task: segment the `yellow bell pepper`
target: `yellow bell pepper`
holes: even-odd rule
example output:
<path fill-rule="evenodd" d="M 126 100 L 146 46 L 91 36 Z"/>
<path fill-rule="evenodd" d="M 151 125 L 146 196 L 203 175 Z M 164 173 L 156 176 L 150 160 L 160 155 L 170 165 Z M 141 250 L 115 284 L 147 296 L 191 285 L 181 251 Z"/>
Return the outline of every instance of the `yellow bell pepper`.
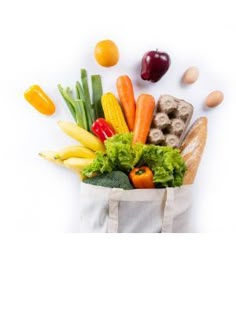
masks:
<path fill-rule="evenodd" d="M 52 115 L 55 111 L 55 106 L 53 102 L 46 94 L 41 88 L 41 87 L 37 85 L 32 85 L 26 92 L 25 90 L 24 96 L 27 101 L 37 110 L 41 113 L 45 115 Z"/>

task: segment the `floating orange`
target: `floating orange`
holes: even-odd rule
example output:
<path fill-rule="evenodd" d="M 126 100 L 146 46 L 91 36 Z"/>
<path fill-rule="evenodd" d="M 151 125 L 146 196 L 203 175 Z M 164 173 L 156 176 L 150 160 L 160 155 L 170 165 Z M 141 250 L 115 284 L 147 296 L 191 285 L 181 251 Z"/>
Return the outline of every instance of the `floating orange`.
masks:
<path fill-rule="evenodd" d="M 119 51 L 117 45 L 111 40 L 104 40 L 99 42 L 98 42 L 95 47 L 94 54 L 95 58 L 98 63 L 99 64 L 104 67 L 109 67 L 113 66 L 118 63 L 119 57 Z"/>

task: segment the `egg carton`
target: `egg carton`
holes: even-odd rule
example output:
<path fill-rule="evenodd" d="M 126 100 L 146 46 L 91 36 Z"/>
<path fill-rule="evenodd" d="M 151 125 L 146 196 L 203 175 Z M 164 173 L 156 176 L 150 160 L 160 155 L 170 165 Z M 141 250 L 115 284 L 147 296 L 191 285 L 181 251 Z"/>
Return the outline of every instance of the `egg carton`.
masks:
<path fill-rule="evenodd" d="M 181 99 L 168 95 L 161 95 L 158 101 L 155 113 L 153 119 L 150 131 L 148 137 L 148 143 L 159 145 L 175 147 L 179 147 L 181 144 L 186 130 L 190 122 L 194 110 L 193 105 Z"/>

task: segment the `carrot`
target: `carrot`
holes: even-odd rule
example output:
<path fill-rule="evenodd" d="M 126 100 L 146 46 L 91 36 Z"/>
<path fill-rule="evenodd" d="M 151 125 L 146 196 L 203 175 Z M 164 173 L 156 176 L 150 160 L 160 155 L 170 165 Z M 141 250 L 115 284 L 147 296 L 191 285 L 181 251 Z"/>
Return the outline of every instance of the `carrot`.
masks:
<path fill-rule="evenodd" d="M 126 120 L 127 123 L 130 131 L 133 131 L 134 127 L 135 117 L 136 104 L 135 103 L 134 92 L 132 82 L 130 78 L 126 75 L 125 75 L 118 77 L 117 82 L 116 84 L 118 93 L 124 113 Z"/>
<path fill-rule="evenodd" d="M 139 142 L 145 144 L 147 139 L 153 117 L 153 114 L 155 106 L 155 101 L 154 97 L 148 94 L 142 94 L 138 97 L 137 102 L 135 119 L 135 123 L 133 135 L 133 143 L 135 143 Z"/>

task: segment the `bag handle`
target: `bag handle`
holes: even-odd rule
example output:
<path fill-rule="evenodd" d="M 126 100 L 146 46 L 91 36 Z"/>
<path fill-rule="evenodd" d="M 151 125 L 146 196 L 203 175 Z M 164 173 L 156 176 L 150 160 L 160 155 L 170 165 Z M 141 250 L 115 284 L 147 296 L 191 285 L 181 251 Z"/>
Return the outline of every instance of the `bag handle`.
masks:
<path fill-rule="evenodd" d="M 165 191 L 165 202 L 164 209 L 162 226 L 161 233 L 171 233 L 173 229 L 173 225 L 174 211 L 174 199 L 175 195 L 174 192 L 174 188 L 167 187 Z"/>
<path fill-rule="evenodd" d="M 110 191 L 108 205 L 109 205 L 108 228 L 108 233 L 116 233 L 118 232 L 119 222 L 119 204 L 121 199 L 122 193 L 122 189 L 114 188 Z M 174 209 L 175 211 L 174 202 L 175 196 L 174 192 L 174 188 L 168 187 L 165 190 L 165 200 L 162 225 L 161 232 L 162 233 L 171 233 L 173 229 Z"/>
<path fill-rule="evenodd" d="M 112 188 L 110 193 L 109 195 L 109 199 L 108 203 L 109 207 L 108 220 L 108 233 L 116 233 L 118 232 L 118 228 L 119 222 L 118 223 L 119 218 L 118 214 L 119 210 L 119 204 L 121 197 L 122 193 L 122 189 L 114 188 Z"/>

